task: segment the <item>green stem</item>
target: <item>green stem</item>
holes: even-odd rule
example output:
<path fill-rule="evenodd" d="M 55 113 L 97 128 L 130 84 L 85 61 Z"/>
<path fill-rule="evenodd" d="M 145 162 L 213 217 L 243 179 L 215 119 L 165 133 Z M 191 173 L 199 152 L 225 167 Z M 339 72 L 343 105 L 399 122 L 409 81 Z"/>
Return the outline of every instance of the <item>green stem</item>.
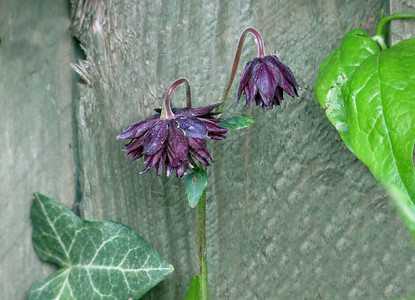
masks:
<path fill-rule="evenodd" d="M 378 43 L 382 50 L 388 49 L 385 41 L 386 37 L 386 24 L 390 21 L 396 19 L 415 18 L 415 14 L 394 14 L 389 16 L 388 16 L 381 19 L 378 24 L 377 28 L 376 35 L 372 37 L 372 41 L 373 40 Z"/>
<path fill-rule="evenodd" d="M 228 95 L 234 80 L 239 63 L 240 57 L 242 52 L 242 48 L 244 43 L 245 37 L 248 32 L 252 33 L 255 37 L 257 41 L 258 45 L 258 57 L 262 58 L 266 56 L 265 55 L 263 40 L 261 36 L 258 31 L 254 28 L 249 27 L 244 30 L 240 37 L 235 56 L 233 65 L 227 87 L 226 86 L 225 92 L 222 98 L 221 102 L 224 103 Z"/>
<path fill-rule="evenodd" d="M 190 84 L 188 80 L 186 78 L 182 77 L 173 82 L 169 88 L 166 94 L 165 100 L 163 104 L 161 115 L 161 119 L 173 119 L 174 115 L 172 111 L 170 103 L 170 99 L 175 88 L 176 88 L 183 83 L 185 83 L 187 88 L 186 90 L 187 100 L 187 107 L 190 108 L 191 106 L 191 93 Z"/>
<path fill-rule="evenodd" d="M 206 234 L 206 189 L 205 189 L 198 203 L 198 225 L 199 247 L 199 253 L 200 285 L 200 294 L 201 300 L 208 300 L 208 287 L 207 264 L 207 257 Z"/>

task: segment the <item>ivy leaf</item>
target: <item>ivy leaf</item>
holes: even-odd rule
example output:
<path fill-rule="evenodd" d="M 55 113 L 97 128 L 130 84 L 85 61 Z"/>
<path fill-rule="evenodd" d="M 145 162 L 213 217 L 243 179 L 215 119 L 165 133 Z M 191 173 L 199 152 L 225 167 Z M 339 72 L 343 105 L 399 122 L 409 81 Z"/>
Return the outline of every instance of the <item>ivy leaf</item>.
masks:
<path fill-rule="evenodd" d="M 202 195 L 207 186 L 208 176 L 206 170 L 195 168 L 194 170 L 185 177 L 185 187 L 187 192 L 189 205 L 193 208 L 196 206 Z"/>
<path fill-rule="evenodd" d="M 74 214 L 69 208 L 54 200 L 36 192 L 35 197 L 31 210 L 31 217 L 34 227 L 32 238 L 35 250 L 40 259 L 57 265 L 61 268 L 48 278 L 33 283 L 30 289 L 28 299 L 118 299 L 139 298 L 173 271 L 173 267 L 162 259 L 160 255 L 130 228 L 122 224 L 109 221 L 89 221 L 83 220 Z"/>
<path fill-rule="evenodd" d="M 351 144 L 355 154 L 362 162 L 366 164 L 376 179 L 383 184 L 396 186 L 410 199 L 415 203 L 415 169 L 413 159 L 413 152 L 415 140 L 415 39 L 405 40 L 378 54 L 370 57 L 356 70 L 349 82 L 346 104 L 347 119 L 350 132 Z"/>
<path fill-rule="evenodd" d="M 368 35 L 365 31 L 358 29 L 349 32 L 343 37 L 341 45 L 334 50 L 323 62 L 320 67 L 318 77 L 316 81 L 314 90 L 319 103 L 326 111 L 327 117 L 339 132 L 347 147 L 353 152 L 350 142 L 350 135 L 346 115 L 346 111 L 344 103 L 348 90 L 347 91 L 348 81 L 352 75 L 367 58 L 380 52 L 379 47 Z"/>
<path fill-rule="evenodd" d="M 200 279 L 199 275 L 197 275 L 192 278 L 192 279 L 188 290 L 184 299 L 185 300 L 200 300 Z"/>
<path fill-rule="evenodd" d="M 254 120 L 251 118 L 244 116 L 237 116 L 226 119 L 225 121 L 224 121 L 217 124 L 223 127 L 228 128 L 232 130 L 236 130 L 248 127 L 254 124 Z"/>

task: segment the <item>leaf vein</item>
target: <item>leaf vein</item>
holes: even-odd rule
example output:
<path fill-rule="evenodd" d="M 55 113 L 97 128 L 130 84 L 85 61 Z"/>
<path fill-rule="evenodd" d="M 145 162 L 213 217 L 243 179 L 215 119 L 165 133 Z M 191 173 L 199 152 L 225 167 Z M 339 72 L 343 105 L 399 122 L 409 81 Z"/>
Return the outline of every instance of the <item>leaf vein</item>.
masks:
<path fill-rule="evenodd" d="M 58 242 L 62 248 L 64 252 L 67 259 L 67 261 L 64 265 L 68 266 L 70 261 L 69 256 L 69 254 L 66 249 L 64 244 L 55 228 L 54 223 L 52 223 L 47 212 L 46 211 L 44 206 L 42 202 L 40 200 L 39 203 L 47 221 L 52 230 L 56 236 L 56 238 Z"/>

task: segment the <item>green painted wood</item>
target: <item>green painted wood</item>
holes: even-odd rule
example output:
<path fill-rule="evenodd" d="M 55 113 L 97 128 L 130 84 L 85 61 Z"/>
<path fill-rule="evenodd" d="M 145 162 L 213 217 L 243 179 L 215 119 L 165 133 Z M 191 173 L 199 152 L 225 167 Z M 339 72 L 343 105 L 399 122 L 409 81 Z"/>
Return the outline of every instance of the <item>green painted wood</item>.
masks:
<path fill-rule="evenodd" d="M 0 53 L 0 108 L 1 113 L 0 132 L 1 149 L 0 158 L 0 299 L 25 299 L 30 285 L 33 281 L 45 278 L 55 269 L 50 265 L 40 262 L 33 249 L 31 240 L 32 226 L 29 215 L 33 197 L 32 193 L 37 190 L 72 206 L 75 199 L 76 172 L 73 152 L 74 148 L 72 98 L 72 77 L 70 64 L 73 53 L 68 4 L 62 0 L 31 1 L 19 0 L 10 1 L 2 0 L 0 4 L 0 32 L 1 36 Z"/>

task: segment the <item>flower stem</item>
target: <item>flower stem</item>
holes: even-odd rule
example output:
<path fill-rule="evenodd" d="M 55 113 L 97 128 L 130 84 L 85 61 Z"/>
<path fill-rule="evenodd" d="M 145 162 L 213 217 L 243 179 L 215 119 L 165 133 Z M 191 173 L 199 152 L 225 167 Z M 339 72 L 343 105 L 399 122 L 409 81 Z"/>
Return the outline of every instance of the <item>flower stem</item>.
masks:
<path fill-rule="evenodd" d="M 383 18 L 379 21 L 377 28 L 376 35 L 372 37 L 372 41 L 373 40 L 378 43 L 382 50 L 388 49 L 385 41 L 386 37 L 386 24 L 390 21 L 396 19 L 415 18 L 415 14 L 394 14 Z"/>
<path fill-rule="evenodd" d="M 261 36 L 257 30 L 253 28 L 249 27 L 244 30 L 240 37 L 235 56 L 230 77 L 224 94 L 221 102 L 224 103 L 228 95 L 234 80 L 239 63 L 240 58 L 245 38 L 247 33 L 249 32 L 253 34 L 254 34 L 258 44 L 258 57 L 262 58 L 266 56 L 265 55 L 263 40 Z"/>
<path fill-rule="evenodd" d="M 174 115 L 171 109 L 170 103 L 170 99 L 173 92 L 175 88 L 176 88 L 183 83 L 186 83 L 187 107 L 190 108 L 191 106 L 191 90 L 189 81 L 186 78 L 182 77 L 173 82 L 169 88 L 166 95 L 161 114 L 161 119 L 173 119 Z"/>
<path fill-rule="evenodd" d="M 207 264 L 207 258 L 206 235 L 206 189 L 205 189 L 198 203 L 198 225 L 199 247 L 199 266 L 200 272 L 199 270 L 200 282 L 200 294 L 201 300 L 208 300 L 208 287 Z"/>

